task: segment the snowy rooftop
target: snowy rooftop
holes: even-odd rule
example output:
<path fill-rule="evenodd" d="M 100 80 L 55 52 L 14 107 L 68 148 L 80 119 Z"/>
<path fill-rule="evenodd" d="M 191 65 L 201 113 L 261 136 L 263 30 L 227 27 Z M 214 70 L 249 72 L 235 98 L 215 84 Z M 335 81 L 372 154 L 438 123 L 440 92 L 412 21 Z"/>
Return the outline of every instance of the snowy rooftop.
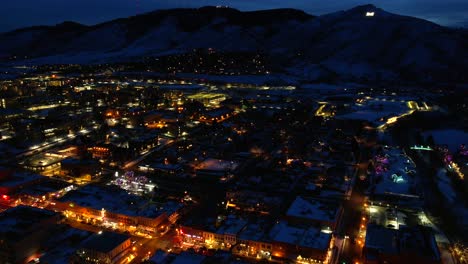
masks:
<path fill-rule="evenodd" d="M 31 228 L 33 228 L 42 221 L 55 217 L 56 213 L 51 211 L 25 206 L 17 206 L 9 209 L 0 214 L 0 234 L 17 241 L 22 240 L 28 233 L 32 232 Z"/>
<path fill-rule="evenodd" d="M 233 215 L 229 215 L 224 223 L 217 231 L 218 234 L 227 234 L 236 235 L 246 226 L 247 222 L 246 220 L 240 219 Z"/>
<path fill-rule="evenodd" d="M 398 230 L 386 228 L 381 226 L 373 225 L 368 225 L 366 234 L 365 247 L 376 249 L 385 254 L 407 254 L 416 255 L 426 259 L 428 263 L 432 263 L 432 261 L 440 261 L 440 252 L 436 243 L 432 229 L 429 227 L 420 226 L 410 227 L 404 227 Z"/>
<path fill-rule="evenodd" d="M 294 227 L 288 225 L 284 222 L 280 222 L 274 226 L 271 230 L 269 234 L 270 238 L 274 241 L 279 242 L 310 248 L 322 250 L 326 250 L 329 246 L 332 235 L 331 233 L 325 233 L 320 230 L 315 228 L 311 228 L 305 229 Z"/>
<path fill-rule="evenodd" d="M 182 252 L 180 255 L 176 256 L 176 258 L 170 263 L 173 264 L 197 264 L 201 263 L 205 260 L 205 256 L 187 252 Z"/>
<path fill-rule="evenodd" d="M 335 222 L 339 209 L 339 205 L 331 203 L 328 203 L 313 199 L 306 199 L 298 196 L 290 206 L 286 214 L 288 216 L 311 219 L 310 220 L 331 222 Z"/>
<path fill-rule="evenodd" d="M 60 232 L 54 233 L 46 243 L 45 247 L 49 249 L 40 257 L 40 261 L 46 263 L 53 264 L 57 264 L 68 263 L 71 256 L 73 256 L 79 248 L 79 244 L 94 233 L 90 232 L 73 228 L 63 227 L 66 230 L 60 230 Z"/>
<path fill-rule="evenodd" d="M 372 248 L 377 249 L 385 253 L 391 253 L 395 254 L 398 250 L 394 241 L 397 236 L 398 230 L 387 228 L 380 226 L 372 225 L 368 225 L 366 234 L 365 245 L 368 248 Z"/>
<path fill-rule="evenodd" d="M 153 256 L 149 259 L 149 262 L 156 263 L 164 263 L 164 262 L 169 255 L 166 251 L 161 250 L 157 250 Z"/>
<path fill-rule="evenodd" d="M 83 249 L 87 249 L 96 251 L 104 253 L 108 253 L 131 237 L 126 235 L 116 233 L 108 232 L 103 232 L 98 234 L 94 234 L 83 242 L 81 246 Z"/>
<path fill-rule="evenodd" d="M 240 239 L 245 240 L 257 241 L 261 241 L 265 234 L 264 233 L 261 226 L 257 224 L 250 224 L 245 227 L 245 228 L 238 236 Z"/>
<path fill-rule="evenodd" d="M 46 195 L 52 193 L 62 190 L 70 186 L 71 186 L 71 184 L 61 181 L 54 180 L 49 178 L 45 178 L 38 183 L 21 189 L 20 193 L 29 195 L 38 196 Z"/>
<path fill-rule="evenodd" d="M 408 98 L 393 97 L 393 98 L 380 97 L 378 98 L 371 98 L 367 99 L 361 104 L 357 104 L 352 108 L 353 112 L 337 116 L 337 118 L 346 119 L 363 120 L 375 123 L 376 124 L 382 124 L 386 122 L 388 118 L 401 115 L 409 110 L 407 103 Z"/>
<path fill-rule="evenodd" d="M 34 181 L 39 180 L 44 177 L 39 175 L 25 172 L 17 172 L 15 173 L 14 173 L 12 178 L 0 182 L 0 187 L 13 187 L 21 185 L 30 182 Z"/>
<path fill-rule="evenodd" d="M 103 207 L 106 211 L 131 216 L 138 216 L 142 217 L 155 218 L 164 213 L 170 215 L 182 206 L 181 204 L 173 202 L 168 202 L 163 206 L 149 203 L 149 200 L 142 197 L 130 194 L 116 186 L 108 186 L 88 185 L 78 190 L 71 191 L 58 200 L 65 202 L 75 203 L 80 206 L 93 208 L 100 211 Z"/>

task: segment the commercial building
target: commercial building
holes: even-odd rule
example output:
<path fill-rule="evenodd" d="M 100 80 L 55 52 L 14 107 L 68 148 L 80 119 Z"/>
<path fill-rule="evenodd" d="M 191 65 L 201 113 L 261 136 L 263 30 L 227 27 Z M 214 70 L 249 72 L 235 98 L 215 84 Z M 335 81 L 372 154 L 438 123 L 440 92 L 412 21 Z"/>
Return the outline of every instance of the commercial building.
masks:
<path fill-rule="evenodd" d="M 174 202 L 168 202 L 162 205 L 152 203 L 148 200 L 140 196 L 130 194 L 126 191 L 116 186 L 102 186 L 90 184 L 80 189 L 71 191 L 56 201 L 56 207 L 67 214 L 71 217 L 75 217 L 82 220 L 104 222 L 106 221 L 134 227 L 135 228 L 139 226 L 156 228 L 161 223 L 169 218 L 173 215 L 177 215 L 182 206 L 181 204 Z"/>
<path fill-rule="evenodd" d="M 293 202 L 288 209 L 286 213 L 286 218 L 290 223 L 298 225 L 303 225 L 307 226 L 314 225 L 318 227 L 328 227 L 333 230 L 335 229 L 338 223 L 341 218 L 343 211 L 342 207 L 339 204 L 332 202 L 309 198 L 297 197 Z"/>
<path fill-rule="evenodd" d="M 232 177 L 232 173 L 236 170 L 239 165 L 238 162 L 215 159 L 206 159 L 198 164 L 195 168 L 196 173 L 197 177 L 200 177 L 211 180 L 218 180 L 223 182 L 228 180 Z"/>
<path fill-rule="evenodd" d="M 92 160 L 83 160 L 71 158 L 68 158 L 61 161 L 61 174 L 78 178 L 82 177 L 88 180 L 91 180 L 95 178 L 100 168 L 99 162 Z"/>
<path fill-rule="evenodd" d="M 433 233 L 431 228 L 422 226 L 408 227 L 402 227 L 398 230 L 384 227 L 378 225 L 370 224 L 367 228 L 365 243 L 363 251 L 365 262 L 369 264 L 380 263 L 403 263 L 426 264 L 435 264 L 442 263 L 440 253 Z"/>
<path fill-rule="evenodd" d="M 28 260 L 28 258 L 34 258 L 39 252 L 43 243 L 48 239 L 50 232 L 60 220 L 60 214 L 54 212 L 36 208 L 23 206 L 18 206 L 7 210 L 0 214 L 0 263 L 21 263 Z"/>
<path fill-rule="evenodd" d="M 25 172 L 14 172 L 11 170 L 5 169 L 0 179 L 0 195 L 11 195 L 26 187 L 34 184 L 40 182 L 43 178 L 42 176 Z"/>
<path fill-rule="evenodd" d="M 109 232 L 104 232 L 95 234 L 90 237 L 82 243 L 81 249 L 77 250 L 77 255 L 86 263 L 98 263 L 107 264 L 122 263 L 122 258 L 124 258 L 126 254 L 125 253 L 130 249 L 131 245 L 130 237 L 125 235 Z"/>
<path fill-rule="evenodd" d="M 284 222 L 279 222 L 269 231 L 269 237 L 272 244 L 272 255 L 276 257 L 292 259 L 309 259 L 319 263 L 326 262 L 329 252 L 330 247 L 332 244 L 332 234 L 329 232 L 323 231 L 315 227 L 305 228 L 293 226 Z"/>

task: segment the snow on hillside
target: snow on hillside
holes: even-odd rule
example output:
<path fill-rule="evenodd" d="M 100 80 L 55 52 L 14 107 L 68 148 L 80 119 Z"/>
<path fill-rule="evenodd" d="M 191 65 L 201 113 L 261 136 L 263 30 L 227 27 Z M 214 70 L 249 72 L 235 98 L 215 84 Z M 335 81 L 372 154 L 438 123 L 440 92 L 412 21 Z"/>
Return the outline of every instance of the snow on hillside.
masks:
<path fill-rule="evenodd" d="M 368 5 L 317 17 L 305 15 L 296 10 L 285 10 L 249 12 L 241 12 L 233 9 L 219 10 L 207 8 L 197 9 L 181 9 L 155 12 L 129 18 L 116 20 L 90 27 L 69 23 L 51 27 L 37 27 L 0 34 L 0 59 L 16 55 L 22 58 L 28 56 L 27 62 L 36 64 L 45 63 L 90 63 L 126 61 L 145 56 L 157 56 L 165 54 L 191 52 L 194 48 L 213 48 L 226 51 L 260 51 L 269 55 L 274 65 L 299 79 L 317 80 L 337 76 L 342 79 L 356 80 L 360 78 L 394 80 L 403 75 L 411 79 L 434 80 L 428 75 L 434 75 L 439 78 L 461 78 L 468 63 L 468 32 L 445 28 L 424 20 L 392 14 L 371 5 Z M 375 12 L 375 17 L 365 17 L 368 11 Z"/>

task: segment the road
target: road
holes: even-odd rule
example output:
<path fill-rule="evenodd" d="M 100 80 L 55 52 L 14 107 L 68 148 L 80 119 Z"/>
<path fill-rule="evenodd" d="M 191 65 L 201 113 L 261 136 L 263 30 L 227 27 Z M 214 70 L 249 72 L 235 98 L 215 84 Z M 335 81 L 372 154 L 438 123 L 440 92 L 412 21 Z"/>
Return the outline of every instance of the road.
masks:
<path fill-rule="evenodd" d="M 21 153 L 15 156 L 15 160 L 18 159 L 33 155 L 45 150 L 55 147 L 61 144 L 63 144 L 76 138 L 77 136 L 82 135 L 86 135 L 90 133 L 92 131 L 100 127 L 96 126 L 93 126 L 93 127 L 84 128 L 77 133 L 61 137 L 52 142 L 46 142 L 41 145 L 34 146 L 30 148 L 30 150 Z"/>
<path fill-rule="evenodd" d="M 136 258 L 130 263 L 140 263 L 146 258 L 153 255 L 157 250 L 165 250 L 172 249 L 174 245 L 174 238 L 176 234 L 174 230 L 171 230 L 162 236 L 150 239 L 144 238 L 138 238 L 135 244 L 135 248 Z"/>
<path fill-rule="evenodd" d="M 144 153 L 136 159 L 128 162 L 121 168 L 125 170 L 132 168 L 133 167 L 142 161 L 147 157 L 155 152 L 160 150 L 167 146 L 168 146 L 176 142 L 176 140 L 169 140 L 152 149 Z"/>
<path fill-rule="evenodd" d="M 359 237 L 360 229 L 362 224 L 366 224 L 362 221 L 365 199 L 366 181 L 359 179 L 361 175 L 367 175 L 367 169 L 369 164 L 370 150 L 372 146 L 367 146 L 361 149 L 360 161 L 357 165 L 355 174 L 353 179 L 355 183 L 349 200 L 345 200 L 343 205 L 344 209 L 341 226 L 337 232 L 341 235 L 338 239 L 340 238 L 338 251 L 340 252 L 339 257 L 335 259 L 340 261 L 337 263 L 362 263 L 362 247 L 364 243 L 364 239 Z"/>

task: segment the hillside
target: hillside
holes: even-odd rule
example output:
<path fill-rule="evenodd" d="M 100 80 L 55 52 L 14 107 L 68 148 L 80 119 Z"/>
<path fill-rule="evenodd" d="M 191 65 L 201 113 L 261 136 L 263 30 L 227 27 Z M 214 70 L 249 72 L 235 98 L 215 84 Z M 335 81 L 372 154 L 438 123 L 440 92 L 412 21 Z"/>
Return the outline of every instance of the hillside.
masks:
<path fill-rule="evenodd" d="M 161 10 L 132 17 L 119 19 L 89 27 L 68 21 L 55 26 L 41 26 L 21 29 L 0 34 L 0 60 L 7 61 L 16 55 L 16 61 L 38 64 L 69 63 L 96 63 L 137 60 L 144 56 L 158 56 L 168 54 L 189 52 L 199 48 L 212 48 L 223 51 L 242 51 L 266 53 L 281 72 L 312 79 L 323 74 L 334 75 L 341 79 L 397 80 L 401 78 L 413 80 L 467 82 L 464 71 L 468 66 L 468 31 L 451 29 L 420 19 L 392 14 L 371 5 L 365 5 L 348 10 L 315 17 L 298 10 L 284 9 L 244 12 L 228 8 L 205 7 L 198 9 L 181 9 Z M 366 12 L 375 12 L 373 17 L 366 16 Z"/>

